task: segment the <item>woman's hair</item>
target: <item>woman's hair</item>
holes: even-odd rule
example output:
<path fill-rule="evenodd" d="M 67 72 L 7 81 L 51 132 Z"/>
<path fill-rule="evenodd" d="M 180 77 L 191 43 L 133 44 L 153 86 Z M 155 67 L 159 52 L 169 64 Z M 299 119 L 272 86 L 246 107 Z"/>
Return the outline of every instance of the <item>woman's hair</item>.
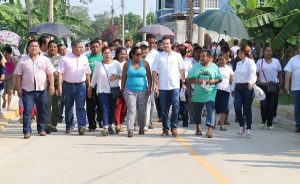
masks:
<path fill-rule="evenodd" d="M 245 56 L 246 56 L 251 59 L 253 59 L 253 56 L 251 54 L 251 47 L 249 45 L 245 44 L 246 45 L 242 45 L 241 49 L 239 50 L 245 54 Z"/>
<path fill-rule="evenodd" d="M 102 56 L 105 50 L 110 50 L 111 52 L 111 48 L 109 47 L 103 47 L 102 50 Z"/>
<path fill-rule="evenodd" d="M 141 48 L 137 46 L 133 46 L 131 49 L 131 59 L 132 59 L 134 54 L 135 54 L 138 49 L 139 49 Z"/>
<path fill-rule="evenodd" d="M 185 58 L 187 52 L 186 49 L 187 49 L 185 45 L 181 44 L 177 46 L 178 52 L 181 54 L 182 58 Z"/>
<path fill-rule="evenodd" d="M 227 62 L 229 58 L 229 57 L 227 53 L 225 52 L 221 52 L 223 53 L 219 54 L 218 58 L 223 57 Z"/>
<path fill-rule="evenodd" d="M 122 51 L 125 51 L 127 54 L 127 49 L 123 47 L 118 47 L 116 50 L 114 59 L 119 61 L 119 56 Z"/>
<path fill-rule="evenodd" d="M 198 44 L 198 46 L 194 47 L 193 52 L 193 58 L 197 50 L 198 52 L 198 50 L 201 51 L 202 50 L 202 46 L 201 48 Z"/>

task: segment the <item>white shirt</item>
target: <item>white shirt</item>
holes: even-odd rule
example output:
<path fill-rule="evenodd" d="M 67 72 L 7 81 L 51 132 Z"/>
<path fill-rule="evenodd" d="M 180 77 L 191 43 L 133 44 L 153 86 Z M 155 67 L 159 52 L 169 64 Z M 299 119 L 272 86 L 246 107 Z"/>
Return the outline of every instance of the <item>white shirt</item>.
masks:
<path fill-rule="evenodd" d="M 157 54 L 158 55 L 159 54 L 157 50 L 156 49 L 152 49 L 151 52 L 150 50 L 146 58 L 144 59 L 149 63 L 150 69 L 151 70 L 152 70 L 152 66 L 155 58 Z"/>
<path fill-rule="evenodd" d="M 233 84 L 240 83 L 250 83 L 254 84 L 255 83 L 257 79 L 256 72 L 256 66 L 254 60 L 251 59 L 247 57 L 243 60 L 245 61 L 239 61 L 237 64 L 233 79 Z M 234 84 L 233 87 L 235 87 Z"/>
<path fill-rule="evenodd" d="M 291 91 L 300 90 L 300 54 L 297 55 L 291 58 L 284 69 L 286 71 L 290 72 L 291 74 Z"/>
<path fill-rule="evenodd" d="M 110 81 L 109 78 L 113 75 L 117 75 L 121 76 L 122 74 L 122 70 L 118 61 L 114 60 L 112 60 L 114 61 L 110 64 L 102 64 L 102 62 L 97 62 L 93 74 L 91 82 L 91 86 L 94 87 L 97 83 L 97 93 L 111 93 L 110 87 L 119 87 L 119 80 Z"/>
<path fill-rule="evenodd" d="M 241 48 L 238 46 L 234 46 L 232 47 L 231 48 L 232 53 L 233 51 L 234 57 L 235 59 L 237 56 L 237 50 Z"/>
<path fill-rule="evenodd" d="M 277 73 L 282 71 L 281 65 L 278 59 L 274 58 L 272 58 L 272 62 L 271 63 L 267 63 L 264 59 L 259 59 L 256 64 L 257 68 L 257 72 L 259 75 L 259 81 L 263 83 L 266 83 L 270 81 L 279 83 L 278 75 L 279 74 Z"/>
<path fill-rule="evenodd" d="M 171 51 L 170 55 L 166 52 L 162 52 L 157 55 L 154 60 L 153 66 L 152 67 L 152 71 L 159 73 L 159 89 L 162 90 L 168 90 L 179 89 L 180 87 L 180 79 L 181 77 L 180 72 L 181 70 L 185 70 L 185 65 L 182 56 L 178 53 Z"/>
<path fill-rule="evenodd" d="M 63 80 L 70 83 L 80 83 L 85 81 L 86 79 L 86 74 L 90 74 L 91 72 L 88 61 L 87 57 L 83 54 L 78 57 L 76 56 L 71 52 L 72 53 L 69 53 L 65 56 L 60 58 L 58 66 L 57 71 L 63 75 Z"/>
<path fill-rule="evenodd" d="M 234 75 L 234 73 L 231 67 L 227 65 L 223 66 L 225 67 L 219 67 L 219 70 L 222 76 L 222 82 L 217 85 L 217 89 L 229 92 L 229 93 L 231 92 L 230 77 Z"/>

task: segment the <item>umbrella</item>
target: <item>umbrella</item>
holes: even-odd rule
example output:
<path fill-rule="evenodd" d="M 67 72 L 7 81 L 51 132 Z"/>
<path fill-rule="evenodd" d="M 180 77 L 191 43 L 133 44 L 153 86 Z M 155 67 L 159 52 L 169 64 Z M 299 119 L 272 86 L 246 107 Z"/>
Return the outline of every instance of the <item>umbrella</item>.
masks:
<path fill-rule="evenodd" d="M 244 25 L 239 17 L 237 17 L 234 13 L 230 11 L 218 10 L 209 10 L 205 12 L 201 14 L 200 14 L 193 19 L 193 23 L 197 24 L 200 27 L 202 27 L 208 30 L 214 31 L 220 34 L 224 34 L 229 36 L 232 37 L 243 39 L 249 39 L 249 36 L 246 30 Z"/>
<path fill-rule="evenodd" d="M 46 22 L 34 26 L 29 29 L 27 33 L 29 35 L 33 34 L 44 35 L 50 35 L 55 36 L 60 38 L 63 37 L 73 37 L 74 35 L 74 33 L 68 28 L 65 25 L 57 23 L 50 22 Z"/>
<path fill-rule="evenodd" d="M 5 46 L 5 44 L 9 45 L 13 45 L 18 46 L 20 44 L 21 40 L 22 40 L 20 36 L 13 32 L 5 30 L 0 30 L 0 42 L 4 44 Z"/>
<path fill-rule="evenodd" d="M 162 25 L 156 24 L 152 24 L 154 25 L 148 25 L 141 28 L 138 32 L 139 33 L 145 33 L 154 35 L 158 35 L 165 36 L 174 37 L 175 35 L 172 30 L 171 30 L 167 27 Z"/>

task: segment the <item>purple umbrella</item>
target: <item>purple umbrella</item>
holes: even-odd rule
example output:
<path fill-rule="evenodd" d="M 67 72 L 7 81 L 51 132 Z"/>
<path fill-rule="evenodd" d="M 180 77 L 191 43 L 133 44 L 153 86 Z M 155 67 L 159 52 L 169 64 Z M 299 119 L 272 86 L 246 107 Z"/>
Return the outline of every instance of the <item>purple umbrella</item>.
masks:
<path fill-rule="evenodd" d="M 173 31 L 167 27 L 162 25 L 156 24 L 152 24 L 154 25 L 148 25 L 141 28 L 138 32 L 139 33 L 145 33 L 154 35 L 158 35 L 170 37 L 174 37 L 175 35 Z"/>
<path fill-rule="evenodd" d="M 5 30 L 0 30 L 0 43 L 6 44 L 9 45 L 13 45 L 18 46 L 20 44 L 21 40 L 22 40 L 20 36 L 13 32 Z"/>

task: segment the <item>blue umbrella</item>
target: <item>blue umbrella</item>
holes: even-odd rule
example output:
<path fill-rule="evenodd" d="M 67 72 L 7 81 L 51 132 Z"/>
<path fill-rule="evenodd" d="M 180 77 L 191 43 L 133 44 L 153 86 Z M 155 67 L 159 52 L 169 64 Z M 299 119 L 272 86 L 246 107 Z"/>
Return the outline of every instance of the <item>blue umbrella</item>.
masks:
<path fill-rule="evenodd" d="M 204 28 L 208 30 L 214 31 L 220 34 L 224 34 L 229 36 L 231 37 L 243 39 L 249 39 L 249 36 L 244 25 L 239 17 L 238 17 L 233 13 L 234 12 L 221 10 L 217 10 L 209 10 L 201 14 L 200 14 L 193 19 L 193 23 L 197 24 L 200 27 Z"/>

